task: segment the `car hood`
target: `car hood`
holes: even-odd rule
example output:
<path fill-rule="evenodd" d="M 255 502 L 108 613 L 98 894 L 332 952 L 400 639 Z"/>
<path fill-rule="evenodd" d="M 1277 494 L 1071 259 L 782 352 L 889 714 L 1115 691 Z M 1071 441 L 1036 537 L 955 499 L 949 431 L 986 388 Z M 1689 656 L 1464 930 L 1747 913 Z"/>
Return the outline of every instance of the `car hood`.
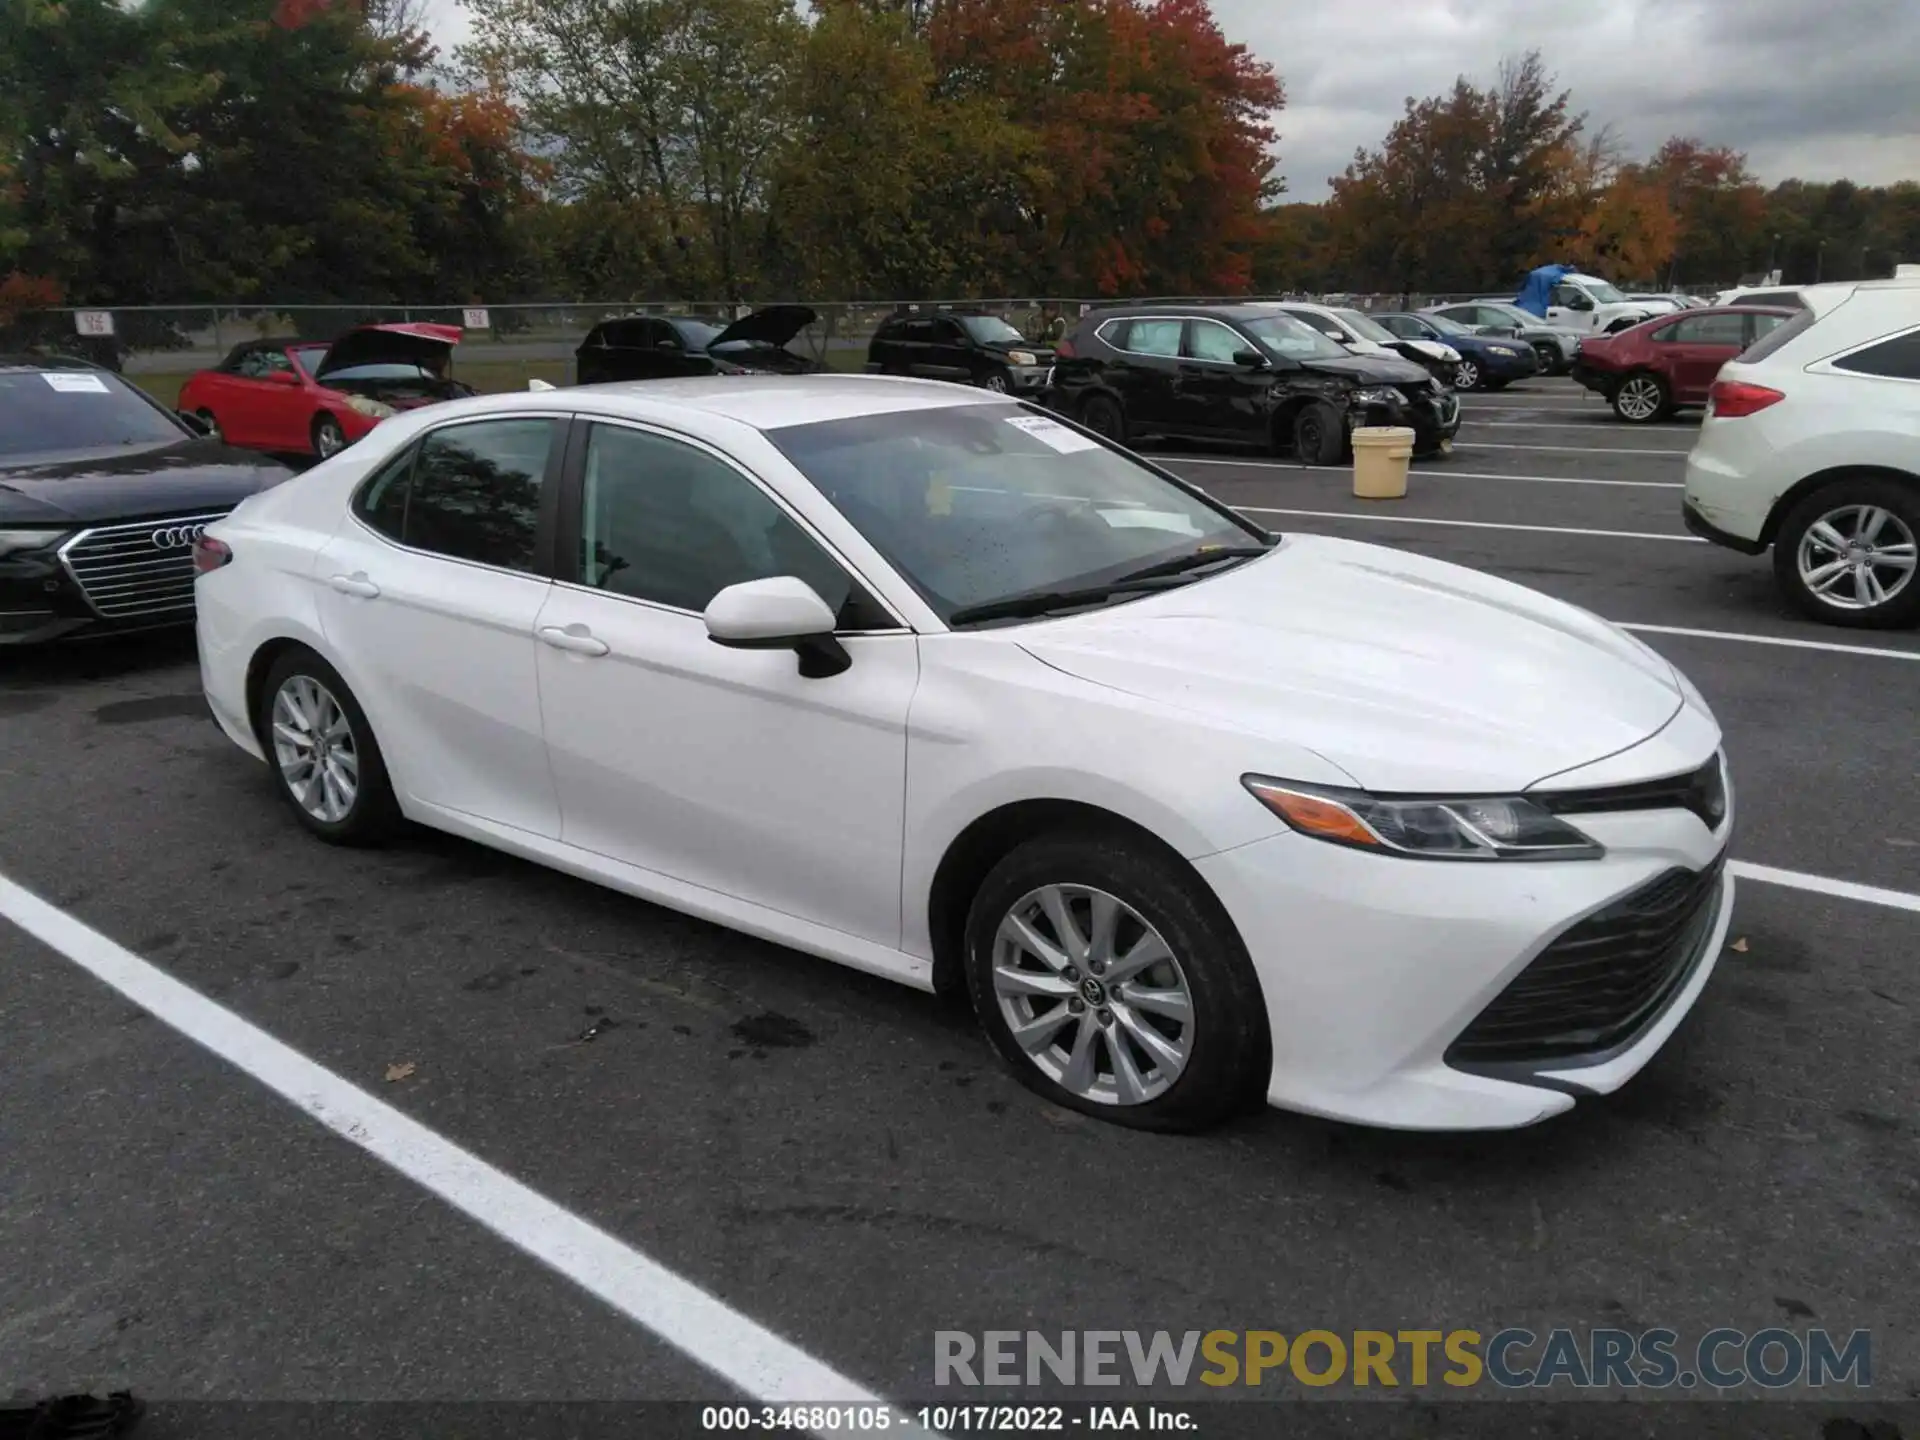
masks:
<path fill-rule="evenodd" d="M 724 328 L 708 345 L 709 349 L 728 342 L 747 341 L 783 347 L 817 319 L 817 313 L 808 307 L 796 305 L 774 305 L 755 311 Z"/>
<path fill-rule="evenodd" d="M 462 328 L 450 325 L 416 322 L 364 326 L 347 332 L 333 342 L 316 368 L 314 378 L 320 380 L 331 371 L 370 364 L 433 364 L 443 359 L 463 338 Z"/>
<path fill-rule="evenodd" d="M 128 449 L 117 448 L 50 457 L 0 469 L 0 524 L 93 524 L 163 515 L 230 508 L 244 498 L 291 476 L 289 469 L 250 452 L 233 449 L 210 439 L 185 439 L 179 442 Z"/>
<path fill-rule="evenodd" d="M 1457 357 L 1458 353 L 1449 342 L 1423 340 L 1407 340 L 1402 342 L 1410 349 L 1437 361 L 1446 362 Z"/>
<path fill-rule="evenodd" d="M 1364 384 L 1398 384 L 1427 383 L 1431 378 L 1426 370 L 1417 364 L 1394 355 L 1351 355 L 1342 357 L 1318 358 L 1302 362 L 1307 371 L 1338 376 Z"/>
<path fill-rule="evenodd" d="M 1686 701 L 1673 667 L 1588 612 L 1491 576 L 1396 550 L 1326 537 L 1290 536 L 1271 554 L 1220 576 L 1123 605 L 1022 629 L 1018 641 L 1035 659 L 1082 680 L 1203 715 L 1209 722 L 1312 751 L 1349 774 L 1356 785 L 1381 793 L 1510 793 L 1639 744 L 1668 725 Z"/>

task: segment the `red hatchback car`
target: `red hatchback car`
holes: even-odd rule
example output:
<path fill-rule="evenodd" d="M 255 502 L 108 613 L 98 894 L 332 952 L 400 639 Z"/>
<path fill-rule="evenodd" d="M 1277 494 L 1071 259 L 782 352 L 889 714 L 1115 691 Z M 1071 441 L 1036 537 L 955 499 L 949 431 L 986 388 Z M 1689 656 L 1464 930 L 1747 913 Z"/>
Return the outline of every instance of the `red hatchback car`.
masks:
<path fill-rule="evenodd" d="M 1631 423 L 1646 423 L 1665 418 L 1678 408 L 1704 406 L 1719 368 L 1797 312 L 1789 307 L 1732 306 L 1695 309 L 1658 317 L 1610 335 L 1583 340 L 1571 373 L 1580 384 L 1606 397 L 1618 417 Z"/>
<path fill-rule="evenodd" d="M 476 393 L 473 389 L 447 377 L 452 350 L 464 334 L 458 326 L 423 323 L 397 323 L 359 327 L 331 342 L 253 341 L 236 346 L 217 368 L 196 372 L 180 390 L 178 409 L 196 415 L 229 444 L 275 453 L 315 455 L 323 460 L 369 432 L 381 420 L 396 412 Z"/>

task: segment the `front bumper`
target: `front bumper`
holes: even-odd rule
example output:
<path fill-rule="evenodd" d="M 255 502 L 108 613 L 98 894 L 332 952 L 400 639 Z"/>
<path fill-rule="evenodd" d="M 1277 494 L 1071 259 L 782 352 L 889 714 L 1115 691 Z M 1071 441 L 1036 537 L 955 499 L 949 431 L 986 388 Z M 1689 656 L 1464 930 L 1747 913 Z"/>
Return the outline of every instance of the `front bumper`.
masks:
<path fill-rule="evenodd" d="M 192 612 L 160 618 L 113 619 L 100 614 L 52 549 L 15 554 L 0 560 L 0 648 L 35 645 L 60 640 L 178 628 L 192 623 Z"/>
<path fill-rule="evenodd" d="M 1008 365 L 1009 386 L 1012 392 L 1023 395 L 1033 395 L 1046 389 L 1053 368 L 1049 363 L 1030 366 Z"/>
<path fill-rule="evenodd" d="M 1539 374 L 1543 369 L 1539 355 L 1530 345 L 1516 345 L 1512 347 L 1517 353 L 1510 355 L 1501 355 L 1488 351 L 1477 357 L 1468 357 L 1480 364 L 1483 374 L 1496 379 L 1522 379 Z"/>
<path fill-rule="evenodd" d="M 1452 391 L 1437 391 L 1423 398 L 1403 398 L 1392 404 L 1349 405 L 1347 420 L 1349 432 L 1360 427 L 1405 427 L 1415 431 L 1414 449 L 1415 455 L 1429 455 L 1440 451 L 1458 432 L 1462 418 L 1458 397 Z"/>
<path fill-rule="evenodd" d="M 1703 991 L 1723 947 L 1732 915 L 1733 881 L 1722 873 L 1671 987 L 1624 1041 L 1600 1053 L 1551 1058 L 1489 1074 L 1449 1062 L 1448 1050 L 1533 961 L 1570 930 L 1678 871 L 1702 876 L 1722 860 L 1731 834 L 1732 814 L 1715 832 L 1690 812 L 1662 810 L 1579 816 L 1580 827 L 1608 848 L 1601 861 L 1469 864 L 1380 857 L 1285 833 L 1194 862 L 1239 928 L 1265 990 L 1274 1059 L 1266 1096 L 1277 1107 L 1381 1127 L 1426 1130 L 1515 1129 L 1571 1109 L 1578 1094 L 1607 1094 L 1626 1082 L 1662 1047 Z"/>

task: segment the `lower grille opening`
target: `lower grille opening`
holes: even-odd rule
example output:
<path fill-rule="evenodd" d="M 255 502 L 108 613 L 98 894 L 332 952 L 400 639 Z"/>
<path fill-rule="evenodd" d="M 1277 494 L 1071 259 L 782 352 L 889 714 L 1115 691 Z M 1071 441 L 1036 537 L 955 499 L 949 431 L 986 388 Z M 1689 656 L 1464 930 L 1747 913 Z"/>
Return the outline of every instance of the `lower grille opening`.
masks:
<path fill-rule="evenodd" d="M 88 529 L 62 547 L 61 554 L 71 576 L 92 608 L 105 619 L 159 620 L 190 617 L 194 603 L 193 537 L 227 512 L 214 512 L 154 519 Z"/>
<path fill-rule="evenodd" d="M 1692 969 L 1716 922 L 1723 860 L 1701 872 L 1673 869 L 1568 929 L 1522 970 L 1454 1041 L 1445 1054 L 1446 1062 L 1462 1069 L 1572 1061 L 1601 1056 L 1630 1042 L 1661 1011 Z"/>

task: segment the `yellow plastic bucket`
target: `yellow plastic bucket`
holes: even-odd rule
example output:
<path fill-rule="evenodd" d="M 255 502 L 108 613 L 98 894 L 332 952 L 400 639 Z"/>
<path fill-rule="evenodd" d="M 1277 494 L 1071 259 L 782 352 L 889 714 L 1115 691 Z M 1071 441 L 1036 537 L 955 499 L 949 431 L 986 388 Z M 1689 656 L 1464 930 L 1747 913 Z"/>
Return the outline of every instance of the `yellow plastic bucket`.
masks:
<path fill-rule="evenodd" d="M 1415 433 L 1410 427 L 1361 427 L 1352 432 L 1354 459 L 1354 493 L 1356 497 L 1370 499 L 1402 499 L 1407 493 L 1408 474 Z"/>

